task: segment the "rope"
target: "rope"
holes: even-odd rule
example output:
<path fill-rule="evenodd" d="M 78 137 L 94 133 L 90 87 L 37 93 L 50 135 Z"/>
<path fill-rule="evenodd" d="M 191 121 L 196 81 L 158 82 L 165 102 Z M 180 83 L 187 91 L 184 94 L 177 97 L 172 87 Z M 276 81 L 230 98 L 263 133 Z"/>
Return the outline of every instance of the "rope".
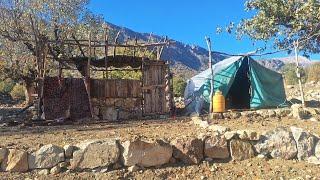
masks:
<path fill-rule="evenodd" d="M 288 48 L 280 50 L 272 52 L 271 52 L 260 54 L 254 54 L 256 53 L 250 54 L 232 54 L 215 51 L 212 51 L 212 53 L 223 55 L 229 56 L 233 57 L 231 56 L 262 56 L 275 54 L 277 53 L 286 51 L 290 49 L 291 48 Z"/>

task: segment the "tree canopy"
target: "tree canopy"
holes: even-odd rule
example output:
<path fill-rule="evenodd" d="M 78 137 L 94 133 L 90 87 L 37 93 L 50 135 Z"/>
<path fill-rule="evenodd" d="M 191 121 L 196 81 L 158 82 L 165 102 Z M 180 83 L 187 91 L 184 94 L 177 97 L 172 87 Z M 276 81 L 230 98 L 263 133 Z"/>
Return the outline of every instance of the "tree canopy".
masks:
<path fill-rule="evenodd" d="M 47 52 L 49 57 L 54 60 L 60 62 L 68 57 L 81 55 L 79 49 L 76 47 L 69 46 L 64 44 L 64 40 L 69 39 L 76 39 L 87 38 L 90 30 L 93 37 L 98 36 L 102 29 L 103 20 L 100 16 L 94 15 L 86 9 L 89 0 L 25 0 L 21 1 L 13 0 L 1 0 L 0 5 L 0 59 L 7 63 L 2 63 L 1 69 L 6 72 L 2 74 L 10 75 L 15 74 L 18 78 L 29 77 L 33 79 L 37 72 L 35 67 L 39 66 L 36 58 L 42 55 L 39 53 Z M 54 40 L 57 42 L 47 45 L 48 40 Z M 82 55 L 85 55 L 86 51 L 84 49 Z"/>
<path fill-rule="evenodd" d="M 306 54 L 311 53 L 320 53 L 320 4 L 319 0 L 247 0 L 245 4 L 245 10 L 255 14 L 250 18 L 242 20 L 236 27 L 232 22 L 227 29 L 230 33 L 230 29 L 235 30 L 239 38 L 243 37 L 244 35 L 248 35 L 253 41 L 266 41 L 264 42 L 272 41 L 275 49 L 286 49 L 291 46 L 296 40 L 300 40 L 299 46 Z"/>

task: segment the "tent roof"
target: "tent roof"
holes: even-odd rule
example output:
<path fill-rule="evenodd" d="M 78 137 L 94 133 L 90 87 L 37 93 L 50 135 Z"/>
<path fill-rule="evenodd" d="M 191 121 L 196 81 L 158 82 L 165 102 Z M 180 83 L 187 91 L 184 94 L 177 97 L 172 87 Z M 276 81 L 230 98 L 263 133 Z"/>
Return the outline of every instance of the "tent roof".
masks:
<path fill-rule="evenodd" d="M 249 61 L 250 78 L 254 92 L 254 94 L 252 94 L 251 107 L 264 107 L 277 105 L 281 103 L 285 100 L 285 96 L 282 77 L 281 73 L 272 70 L 262 65 L 253 59 L 249 56 L 233 56 L 217 63 L 212 66 L 213 70 L 213 76 L 215 79 L 215 84 L 214 88 L 220 89 L 224 94 L 226 96 L 233 82 L 235 76 L 242 63 L 245 58 Z M 209 92 L 211 88 L 210 81 L 212 77 L 210 68 L 204 71 L 188 80 L 184 96 L 187 101 L 191 98 L 197 96 L 202 95 L 208 103 Z M 276 82 L 282 82 L 280 83 L 274 83 Z"/>
<path fill-rule="evenodd" d="M 244 57 L 242 56 L 233 56 L 229 58 L 228 58 L 217 63 L 213 65 L 212 66 L 213 70 L 213 74 L 215 74 L 219 72 L 232 64 L 237 61 L 241 60 Z M 189 81 L 192 81 L 194 84 L 194 90 L 196 91 L 200 89 L 203 84 L 203 82 L 210 78 L 211 76 L 211 71 L 209 67 L 208 69 L 191 78 Z"/>

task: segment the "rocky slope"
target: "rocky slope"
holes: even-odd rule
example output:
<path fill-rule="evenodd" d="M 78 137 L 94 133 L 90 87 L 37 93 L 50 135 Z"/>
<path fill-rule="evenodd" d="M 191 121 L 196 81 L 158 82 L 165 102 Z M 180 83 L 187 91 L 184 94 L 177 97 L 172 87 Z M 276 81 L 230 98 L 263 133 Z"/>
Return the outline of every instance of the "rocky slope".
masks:
<path fill-rule="evenodd" d="M 278 71 L 280 71 L 284 65 L 289 64 L 294 64 L 296 63 L 295 58 L 294 56 L 290 56 L 288 57 L 279 58 L 267 59 L 263 59 L 259 61 L 260 63 L 269 68 Z M 299 56 L 299 62 L 300 66 L 305 67 L 307 67 L 319 61 L 315 60 L 311 60 L 305 57 L 301 56 Z"/>

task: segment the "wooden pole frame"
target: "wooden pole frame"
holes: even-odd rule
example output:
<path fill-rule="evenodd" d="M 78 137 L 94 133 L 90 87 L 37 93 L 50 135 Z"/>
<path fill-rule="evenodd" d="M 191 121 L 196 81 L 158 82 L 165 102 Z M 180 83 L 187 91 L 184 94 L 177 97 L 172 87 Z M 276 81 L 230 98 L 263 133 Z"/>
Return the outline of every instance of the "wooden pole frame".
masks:
<path fill-rule="evenodd" d="M 89 41 L 88 39 L 89 47 L 89 55 L 87 63 L 87 67 L 85 77 L 86 86 L 89 100 L 89 106 L 91 115 L 91 119 L 93 117 L 93 113 L 91 99 L 91 94 L 90 90 L 91 92 L 90 83 L 90 72 L 91 74 L 90 69 L 91 65 L 92 51 L 91 43 L 92 43 L 91 41 L 92 35 L 90 30 L 89 35 Z"/>
<path fill-rule="evenodd" d="M 213 104 L 212 100 L 213 102 L 214 88 L 214 77 L 212 65 L 213 63 L 212 55 L 212 51 L 211 46 L 212 46 L 210 38 L 207 35 L 205 38 L 207 43 L 209 54 L 209 67 L 211 74 L 211 82 L 210 80 L 211 84 L 210 97 L 210 106 L 209 113 L 212 113 L 213 111 Z"/>

